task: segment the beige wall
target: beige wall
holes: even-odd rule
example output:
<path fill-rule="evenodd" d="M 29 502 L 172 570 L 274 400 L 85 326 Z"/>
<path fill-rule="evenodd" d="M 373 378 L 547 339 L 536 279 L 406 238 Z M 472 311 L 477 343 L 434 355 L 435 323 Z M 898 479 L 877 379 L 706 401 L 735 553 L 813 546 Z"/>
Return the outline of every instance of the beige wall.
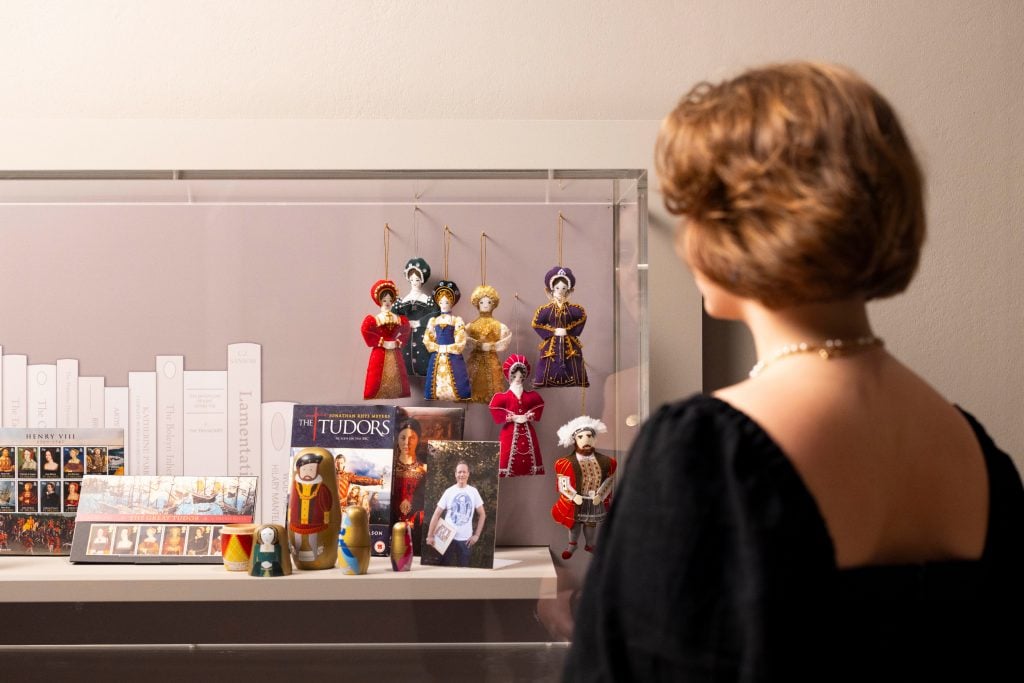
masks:
<path fill-rule="evenodd" d="M 1 166 L 8 168 L 174 168 L 230 166 L 353 167 L 340 141 L 356 138 L 368 120 L 386 126 L 424 120 L 448 122 L 447 132 L 463 142 L 448 148 L 422 131 L 419 152 L 382 146 L 378 160 L 436 158 L 435 168 L 471 161 L 553 167 L 574 163 L 631 165 L 648 157 L 656 121 L 696 79 L 721 77 L 751 63 L 798 58 L 846 62 L 879 86 L 901 113 L 928 173 L 931 234 L 920 275 L 908 295 L 873 306 L 877 330 L 893 349 L 984 422 L 1002 445 L 1024 459 L 1024 271 L 1018 265 L 1024 251 L 1024 150 L 1018 130 L 1024 122 L 1024 6 L 1019 0 L 906 0 L 659 2 L 303 2 L 179 0 L 165 3 L 110 0 L 93 2 L 8 2 L 0 6 L 0 112 L 11 121 L 0 121 Z M 669 399 L 695 389 L 699 375 L 682 358 L 681 349 L 700 349 L 699 318 L 692 288 L 670 257 L 670 227 L 655 213 L 651 241 L 653 403 Z M 716 384 L 745 364 L 743 343 L 712 329 L 704 341 Z M 490 136 L 494 123 L 532 120 L 524 138 Z M 467 141 L 465 127 L 485 134 Z M 715 357 L 719 349 L 733 349 L 725 360 Z"/>

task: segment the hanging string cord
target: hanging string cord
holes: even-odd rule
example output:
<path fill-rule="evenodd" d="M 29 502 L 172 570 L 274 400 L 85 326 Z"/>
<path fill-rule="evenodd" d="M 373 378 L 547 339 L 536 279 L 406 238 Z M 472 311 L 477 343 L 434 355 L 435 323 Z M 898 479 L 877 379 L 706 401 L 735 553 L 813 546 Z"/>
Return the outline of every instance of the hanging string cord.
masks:
<path fill-rule="evenodd" d="M 560 210 L 558 214 L 557 231 L 557 262 L 559 267 L 563 267 L 563 257 L 562 255 L 563 249 L 564 216 Z"/>
<path fill-rule="evenodd" d="M 586 415 L 586 386 L 580 384 L 581 398 L 581 406 L 580 415 Z M 587 365 L 586 361 L 583 361 L 584 371 L 586 374 Z"/>
<path fill-rule="evenodd" d="M 514 304 L 513 308 L 515 347 L 515 353 L 520 354 L 519 344 L 520 337 L 519 328 L 521 313 L 521 300 L 517 291 L 514 295 Z"/>
<path fill-rule="evenodd" d="M 481 232 L 480 243 L 480 280 L 482 285 L 487 284 L 486 273 L 486 251 L 487 237 L 486 232 Z"/>
<path fill-rule="evenodd" d="M 384 231 L 384 268 L 385 272 L 384 275 L 385 279 L 389 279 L 389 261 L 390 239 L 390 234 L 391 230 L 389 224 L 385 222 Z"/>
<path fill-rule="evenodd" d="M 447 224 L 444 227 L 444 256 L 443 263 L 444 279 L 448 281 L 448 271 L 449 255 L 451 236 L 452 232 Z"/>
<path fill-rule="evenodd" d="M 418 244 L 418 218 L 421 210 L 418 206 L 414 206 L 413 215 L 413 225 L 412 229 L 413 235 L 413 255 L 419 256 L 420 254 Z"/>

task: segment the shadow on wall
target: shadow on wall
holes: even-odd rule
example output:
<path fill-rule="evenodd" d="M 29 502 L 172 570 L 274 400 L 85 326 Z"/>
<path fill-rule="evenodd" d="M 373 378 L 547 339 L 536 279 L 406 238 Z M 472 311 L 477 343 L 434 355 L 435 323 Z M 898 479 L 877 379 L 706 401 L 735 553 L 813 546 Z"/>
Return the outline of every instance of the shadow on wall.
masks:
<path fill-rule="evenodd" d="M 709 393 L 726 386 L 734 384 L 746 378 L 749 371 L 756 361 L 756 356 L 752 339 L 745 326 L 738 322 L 713 319 L 702 311 L 702 344 L 703 348 L 702 371 L 703 392 Z"/>

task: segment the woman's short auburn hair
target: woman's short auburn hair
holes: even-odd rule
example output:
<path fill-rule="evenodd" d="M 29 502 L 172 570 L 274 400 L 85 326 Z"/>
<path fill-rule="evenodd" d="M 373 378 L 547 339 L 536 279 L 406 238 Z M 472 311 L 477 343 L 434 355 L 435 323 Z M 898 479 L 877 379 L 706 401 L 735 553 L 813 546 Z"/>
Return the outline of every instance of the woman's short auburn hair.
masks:
<path fill-rule="evenodd" d="M 874 299 L 904 291 L 916 270 L 925 233 L 922 175 L 892 106 L 856 73 L 839 66 L 800 62 L 753 69 L 720 84 L 701 83 L 694 87 L 662 123 L 656 150 L 656 165 L 667 210 L 686 218 L 681 247 L 688 263 L 705 277 L 733 293 L 773 308 L 854 298 Z"/>

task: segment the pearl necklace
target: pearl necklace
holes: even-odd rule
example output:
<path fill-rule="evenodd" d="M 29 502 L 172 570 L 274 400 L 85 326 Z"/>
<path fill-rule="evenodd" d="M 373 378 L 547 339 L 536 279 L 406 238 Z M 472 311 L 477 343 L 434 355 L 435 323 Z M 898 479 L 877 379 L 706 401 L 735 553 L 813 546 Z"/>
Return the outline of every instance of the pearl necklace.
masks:
<path fill-rule="evenodd" d="M 867 335 L 851 339 L 828 339 L 819 344 L 803 342 L 788 344 L 783 346 L 768 357 L 757 362 L 749 372 L 749 377 L 753 378 L 759 375 L 763 370 L 777 361 L 789 356 L 806 353 L 815 353 L 824 360 L 829 360 L 836 357 L 853 353 L 877 346 L 881 347 L 884 343 L 882 339 L 873 335 Z"/>

